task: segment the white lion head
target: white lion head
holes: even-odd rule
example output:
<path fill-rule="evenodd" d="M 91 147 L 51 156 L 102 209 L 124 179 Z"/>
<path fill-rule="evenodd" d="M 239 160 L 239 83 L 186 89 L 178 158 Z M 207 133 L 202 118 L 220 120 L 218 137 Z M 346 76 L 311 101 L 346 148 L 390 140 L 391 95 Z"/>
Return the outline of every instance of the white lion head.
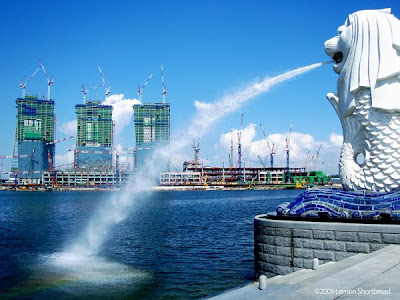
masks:
<path fill-rule="evenodd" d="M 384 9 L 382 10 L 367 10 L 355 12 L 348 17 L 344 25 L 339 27 L 337 36 L 325 42 L 325 51 L 329 56 L 335 60 L 334 70 L 339 74 L 338 85 L 338 97 L 339 95 L 338 112 L 339 116 L 343 117 L 349 115 L 353 110 L 355 105 L 354 100 L 354 96 L 360 87 L 371 88 L 372 107 L 380 109 L 395 110 L 400 110 L 400 21 L 392 15 L 390 9 Z"/>

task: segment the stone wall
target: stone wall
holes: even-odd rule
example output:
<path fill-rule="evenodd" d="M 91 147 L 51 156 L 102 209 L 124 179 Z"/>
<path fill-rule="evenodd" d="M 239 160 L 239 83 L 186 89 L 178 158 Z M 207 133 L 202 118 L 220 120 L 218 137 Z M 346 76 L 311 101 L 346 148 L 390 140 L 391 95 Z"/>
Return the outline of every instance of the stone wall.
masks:
<path fill-rule="evenodd" d="M 284 275 L 305 268 L 312 268 L 312 264 L 313 258 L 318 258 L 321 264 L 331 261 L 338 261 L 358 253 L 368 253 L 382 248 L 390 244 L 400 244 L 400 225 L 392 224 L 363 224 L 347 223 L 325 222 L 315 222 L 267 219 L 265 215 L 260 215 L 255 217 L 254 225 L 255 241 L 255 274 L 256 278 L 263 274 L 269 277 L 277 275 Z"/>

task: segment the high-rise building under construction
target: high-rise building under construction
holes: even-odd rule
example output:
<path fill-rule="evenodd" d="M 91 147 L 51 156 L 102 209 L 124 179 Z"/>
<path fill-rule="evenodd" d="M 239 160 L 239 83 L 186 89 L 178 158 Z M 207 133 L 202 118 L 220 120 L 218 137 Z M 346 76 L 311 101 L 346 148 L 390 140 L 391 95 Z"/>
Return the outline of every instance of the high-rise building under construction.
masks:
<path fill-rule="evenodd" d="M 109 171 L 112 166 L 113 129 L 112 112 L 112 105 L 103 105 L 98 101 L 88 101 L 83 104 L 76 104 L 77 124 L 77 131 L 75 157 L 75 167 L 80 169 L 97 170 L 101 169 Z"/>
<path fill-rule="evenodd" d="M 35 96 L 28 96 L 16 99 L 17 117 L 14 145 L 14 158 L 11 169 L 16 181 L 20 183 L 41 183 L 42 173 L 49 170 L 49 166 L 53 163 L 55 151 L 54 142 L 55 133 L 54 130 L 55 119 L 54 110 L 54 100 L 40 100 Z"/>
<path fill-rule="evenodd" d="M 157 147 L 169 146 L 170 137 L 170 103 L 156 103 L 154 104 L 142 104 L 133 106 L 134 110 L 135 135 L 136 141 L 136 148 L 135 165 L 138 170 L 144 172 L 148 166 L 146 166 L 146 161 L 151 160 L 159 160 L 159 158 L 154 156 L 154 152 Z M 166 163 L 164 168 L 162 165 L 162 171 L 166 171 L 169 162 L 158 161 L 162 164 Z"/>

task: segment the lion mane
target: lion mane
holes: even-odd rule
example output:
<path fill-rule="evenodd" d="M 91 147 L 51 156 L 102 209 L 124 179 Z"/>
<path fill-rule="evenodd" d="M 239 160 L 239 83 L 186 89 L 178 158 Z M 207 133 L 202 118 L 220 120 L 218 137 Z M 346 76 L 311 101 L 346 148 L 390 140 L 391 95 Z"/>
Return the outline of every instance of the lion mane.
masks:
<path fill-rule="evenodd" d="M 348 16 L 344 26 L 341 27 L 341 33 L 339 36 L 339 47 L 349 47 L 347 57 L 339 76 L 338 83 L 338 90 L 342 115 L 346 115 L 355 105 L 354 100 L 355 95 L 361 87 L 371 88 L 372 108 L 392 110 L 400 110 L 400 89 L 399 85 L 400 63 L 400 21 L 392 14 L 390 9 L 383 9 L 381 10 L 365 10 L 356 12 Z"/>

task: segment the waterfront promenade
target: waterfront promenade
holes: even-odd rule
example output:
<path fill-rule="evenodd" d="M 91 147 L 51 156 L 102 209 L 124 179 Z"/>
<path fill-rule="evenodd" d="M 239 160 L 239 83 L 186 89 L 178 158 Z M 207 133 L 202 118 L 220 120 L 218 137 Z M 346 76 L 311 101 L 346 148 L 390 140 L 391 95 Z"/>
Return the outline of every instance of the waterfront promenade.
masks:
<path fill-rule="evenodd" d="M 233 290 L 212 298 L 213 300 L 244 299 L 272 299 L 276 300 L 285 299 L 309 299 L 396 299 L 400 299 L 400 287 L 398 283 L 400 282 L 400 245 L 391 245 L 369 254 L 358 254 L 338 262 L 332 262 L 321 265 L 317 270 L 305 269 L 283 276 L 278 276 L 268 279 L 266 289 L 260 291 L 258 283 L 251 284 L 241 288 Z"/>

